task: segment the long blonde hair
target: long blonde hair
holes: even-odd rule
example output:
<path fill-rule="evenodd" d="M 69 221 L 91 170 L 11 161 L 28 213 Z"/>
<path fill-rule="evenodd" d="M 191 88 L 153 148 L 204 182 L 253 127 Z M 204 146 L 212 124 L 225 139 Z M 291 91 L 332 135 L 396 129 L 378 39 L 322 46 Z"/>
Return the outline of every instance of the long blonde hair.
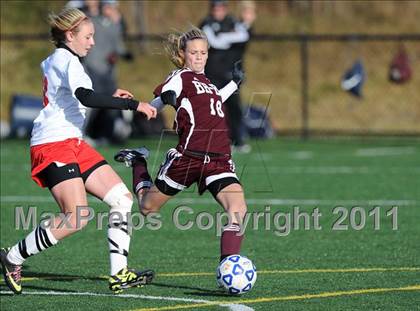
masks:
<path fill-rule="evenodd" d="M 185 59 L 183 55 L 182 55 L 180 51 L 185 51 L 186 49 L 187 42 L 196 39 L 203 39 L 208 43 L 207 37 L 203 31 L 193 26 L 191 29 L 183 33 L 173 33 L 169 34 L 167 39 L 164 45 L 165 51 L 168 57 L 175 66 L 179 68 L 183 68 L 185 64 Z"/>
<path fill-rule="evenodd" d="M 65 33 L 68 31 L 72 31 L 76 33 L 79 31 L 78 27 L 83 21 L 90 20 L 83 12 L 76 8 L 69 8 L 63 10 L 57 15 L 52 12 L 49 16 L 49 20 L 51 35 L 52 42 L 57 46 L 66 41 L 65 40 Z"/>

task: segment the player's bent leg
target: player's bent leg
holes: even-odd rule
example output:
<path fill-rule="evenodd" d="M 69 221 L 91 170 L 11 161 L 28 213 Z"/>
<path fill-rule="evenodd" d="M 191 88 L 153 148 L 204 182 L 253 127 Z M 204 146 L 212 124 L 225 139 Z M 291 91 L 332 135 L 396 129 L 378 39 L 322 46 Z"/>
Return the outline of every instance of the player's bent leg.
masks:
<path fill-rule="evenodd" d="M 56 245 L 58 241 L 83 228 L 86 223 L 82 221 L 78 223 L 77 206 L 87 206 L 86 195 L 82 179 L 78 178 L 73 178 L 60 182 L 51 188 L 51 192 L 59 205 L 62 212 L 62 217 L 56 217 L 52 219 L 49 226 L 45 225 L 39 225 L 23 239 L 12 247 L 0 250 L 0 259 L 3 270 L 3 275 L 6 283 L 13 292 L 19 294 L 22 292 L 21 281 L 21 268 L 23 263 L 27 258 Z M 84 211 L 79 211 L 79 216 L 83 216 Z"/>
<path fill-rule="evenodd" d="M 93 195 L 102 200 L 106 195 L 115 185 L 123 182 L 119 175 L 115 172 L 109 164 L 105 164 L 95 169 L 87 178 L 85 182 L 86 191 Z M 132 195 L 128 190 L 124 195 L 125 195 L 132 200 Z"/>
<path fill-rule="evenodd" d="M 10 248 L 2 248 L 0 251 L 0 260 L 2 268 L 3 276 L 6 284 L 15 294 L 19 294 L 22 292 L 21 281 L 21 273 L 22 265 L 17 265 L 10 262 L 7 258 L 8 253 L 10 252 Z"/>
<path fill-rule="evenodd" d="M 130 234 L 128 226 L 128 216 L 132 209 L 133 201 L 132 195 L 115 171 L 108 165 L 103 165 L 92 172 L 86 181 L 86 187 L 87 191 L 104 201 L 110 208 L 110 214 L 108 228 L 108 239 L 110 255 L 110 275 L 116 275 L 122 270 L 127 267 L 127 257 L 129 252 L 130 240 Z"/>
<path fill-rule="evenodd" d="M 118 152 L 114 157 L 115 161 L 125 163 L 127 167 L 132 167 L 132 183 L 133 191 L 137 196 L 139 202 L 141 202 L 143 196 L 149 189 L 153 185 L 152 180 L 148 172 L 147 165 L 147 159 L 150 153 L 148 149 L 144 147 L 141 147 L 136 149 L 123 149 Z"/>
<path fill-rule="evenodd" d="M 139 201 L 140 212 L 145 216 L 146 216 L 151 213 L 155 213 L 159 212 L 160 208 L 170 199 L 172 198 L 172 195 L 169 195 L 162 193 L 156 185 L 154 185 L 143 195 L 141 201 Z"/>
<path fill-rule="evenodd" d="M 131 211 L 133 200 L 127 196 L 128 190 L 123 183 L 119 183 L 112 188 L 102 200 L 111 207 L 108 232 L 108 238 L 110 253 L 111 268 L 109 282 L 109 288 L 115 293 L 120 293 L 124 289 L 135 287 L 147 284 L 151 282 L 154 276 L 153 270 L 136 271 L 127 267 L 127 258 L 129 253 L 130 239 L 130 229 L 128 226 L 128 217 Z"/>
<path fill-rule="evenodd" d="M 133 199 L 131 194 L 120 178 L 109 165 L 103 165 L 95 170 L 86 181 L 86 187 L 89 192 L 101 199 L 110 206 L 110 213 L 108 229 L 108 238 L 110 254 L 110 268 L 109 288 L 115 293 L 120 293 L 123 289 L 140 286 L 150 283 L 155 275 L 152 270 L 137 271 L 127 267 L 127 259 L 129 252 L 131 230 L 128 226 L 128 218 L 131 212 L 133 203 Z"/>
<path fill-rule="evenodd" d="M 60 208 L 66 219 L 55 218 L 51 231 L 51 232 L 58 241 L 84 228 L 88 223 L 87 218 L 89 211 L 87 207 L 87 201 L 86 192 L 82 178 L 74 178 L 63 181 L 51 188 L 51 192 L 54 198 L 60 207 Z"/>
<path fill-rule="evenodd" d="M 243 220 L 247 211 L 247 207 L 242 186 L 238 183 L 234 183 L 229 185 L 224 188 L 216 195 L 216 199 L 223 207 L 228 214 L 232 222 L 239 222 Z"/>
<path fill-rule="evenodd" d="M 240 253 L 241 245 L 243 238 L 243 233 L 240 226 L 243 222 L 247 209 L 242 186 L 238 183 L 233 183 L 222 189 L 215 197 L 229 215 L 229 224 L 224 227 L 221 238 L 220 249 L 220 261 L 231 255 Z"/>
<path fill-rule="evenodd" d="M 127 258 L 129 253 L 129 249 L 131 237 L 131 228 L 128 228 L 128 217 L 131 212 L 133 200 L 125 195 L 129 193 L 127 188 L 122 182 L 113 186 L 102 200 L 110 206 L 110 212 L 108 228 L 108 237 L 110 256 L 110 265 L 111 263 L 110 275 L 116 275 L 123 269 L 127 267 Z"/>
<path fill-rule="evenodd" d="M 60 217 L 54 217 L 49 223 L 44 223 L 36 227 L 27 237 L 11 248 L 7 258 L 14 264 L 22 264 L 25 259 L 42 251 L 58 243 L 58 241 L 82 229 L 87 223 L 87 217 L 83 217 L 88 213 L 87 207 L 87 201 L 85 189 L 81 178 L 73 178 L 61 182 L 51 188 L 51 192 L 58 204 L 62 212 Z"/>

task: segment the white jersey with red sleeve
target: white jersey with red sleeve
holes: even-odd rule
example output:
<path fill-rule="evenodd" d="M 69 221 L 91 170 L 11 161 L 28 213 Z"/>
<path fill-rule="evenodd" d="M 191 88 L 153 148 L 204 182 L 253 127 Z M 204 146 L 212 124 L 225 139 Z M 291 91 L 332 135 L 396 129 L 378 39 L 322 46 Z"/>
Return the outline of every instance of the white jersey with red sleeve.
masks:
<path fill-rule="evenodd" d="M 92 81 L 86 73 L 77 55 L 64 48 L 57 48 L 57 50 L 41 63 L 41 67 L 43 74 L 43 101 L 44 107 L 35 120 L 31 140 L 31 146 L 64 140 L 70 138 L 82 138 L 86 112 L 86 107 L 82 105 L 75 96 L 75 92 L 77 88 L 82 87 L 88 89 L 92 89 Z"/>

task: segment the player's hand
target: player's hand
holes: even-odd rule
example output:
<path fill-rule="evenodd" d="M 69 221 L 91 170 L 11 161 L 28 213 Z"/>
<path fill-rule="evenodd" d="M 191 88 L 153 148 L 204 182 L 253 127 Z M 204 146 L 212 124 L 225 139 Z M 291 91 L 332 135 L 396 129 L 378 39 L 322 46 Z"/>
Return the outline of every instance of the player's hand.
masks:
<path fill-rule="evenodd" d="M 245 74 L 242 68 L 242 61 L 240 60 L 235 62 L 233 67 L 232 74 L 232 79 L 237 85 L 239 89 L 239 87 L 240 85 L 245 78 Z"/>
<path fill-rule="evenodd" d="M 147 119 L 149 120 L 152 118 L 156 118 L 157 114 L 157 112 L 156 108 L 150 105 L 149 103 L 145 102 L 140 102 L 137 108 L 137 111 L 142 113 L 146 115 Z"/>
<path fill-rule="evenodd" d="M 134 96 L 129 91 L 121 89 L 118 89 L 114 92 L 113 97 L 116 97 L 132 99 Z"/>

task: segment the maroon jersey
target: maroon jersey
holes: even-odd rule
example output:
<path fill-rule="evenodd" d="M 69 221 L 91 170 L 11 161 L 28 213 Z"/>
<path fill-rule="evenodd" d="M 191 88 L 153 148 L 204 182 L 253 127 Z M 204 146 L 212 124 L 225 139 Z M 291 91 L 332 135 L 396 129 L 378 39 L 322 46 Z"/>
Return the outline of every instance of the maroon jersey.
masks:
<path fill-rule="evenodd" d="M 169 76 L 165 82 L 157 87 L 154 92 L 155 96 L 159 96 L 163 92 L 170 90 L 175 91 L 177 98 L 176 107 L 175 128 L 179 138 L 177 149 L 181 152 L 185 150 L 226 154 L 230 154 L 230 142 L 226 118 L 225 109 L 220 92 L 215 85 L 208 80 L 205 75 L 196 73 L 187 68 L 175 71 Z"/>

